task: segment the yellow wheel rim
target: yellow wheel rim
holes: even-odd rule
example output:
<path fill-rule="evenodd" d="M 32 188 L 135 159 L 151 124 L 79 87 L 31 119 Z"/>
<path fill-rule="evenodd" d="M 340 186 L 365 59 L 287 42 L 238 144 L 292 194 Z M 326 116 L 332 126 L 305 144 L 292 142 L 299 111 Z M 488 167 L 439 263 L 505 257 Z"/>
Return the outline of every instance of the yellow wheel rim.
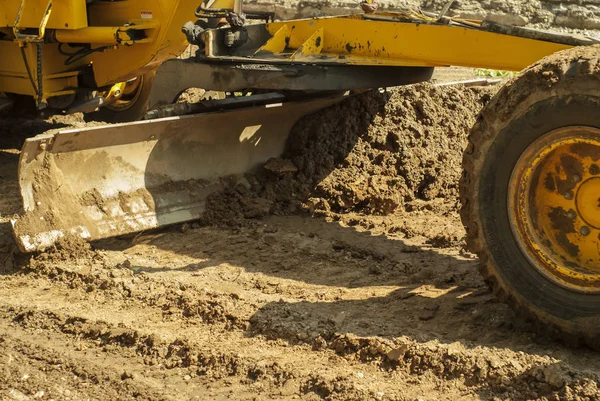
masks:
<path fill-rule="evenodd" d="M 551 280 L 566 288 L 585 293 L 600 292 L 600 130 L 592 127 L 574 126 L 557 129 L 546 134 L 529 146 L 519 159 L 510 179 L 508 201 L 511 228 L 520 248 L 534 267 Z"/>

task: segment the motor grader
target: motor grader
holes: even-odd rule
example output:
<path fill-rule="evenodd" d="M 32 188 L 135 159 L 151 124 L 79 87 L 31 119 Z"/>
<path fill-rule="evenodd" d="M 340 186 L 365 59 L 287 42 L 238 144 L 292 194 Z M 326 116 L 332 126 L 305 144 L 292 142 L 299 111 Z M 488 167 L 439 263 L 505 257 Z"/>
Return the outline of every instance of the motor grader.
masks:
<path fill-rule="evenodd" d="M 93 240 L 140 231 L 200 218 L 207 196 L 223 188 L 225 177 L 236 179 L 282 153 L 288 132 L 298 119 L 343 99 L 350 91 L 415 83 L 429 80 L 435 67 L 462 66 L 521 71 L 520 75 L 505 84 L 479 115 L 464 156 L 464 173 L 460 184 L 463 220 L 470 249 L 479 255 L 483 274 L 499 297 L 539 322 L 544 330 L 561 332 L 564 338 L 600 348 L 600 105 L 600 50 L 595 39 L 533 30 L 484 21 L 467 20 L 413 10 L 404 12 L 376 12 L 372 1 L 364 2 L 362 14 L 274 22 L 269 13 L 247 13 L 240 1 L 129 0 L 121 1 L 0 0 L 0 90 L 13 100 L 30 97 L 47 113 L 90 112 L 89 117 L 111 121 L 139 121 L 46 133 L 26 140 L 19 162 L 19 181 L 25 213 L 12 221 L 16 241 L 22 252 L 33 252 L 49 246 L 67 234 Z M 177 97 L 189 87 L 229 93 L 224 99 L 177 104 Z M 189 59 L 177 58 L 190 43 L 199 50 Z"/>

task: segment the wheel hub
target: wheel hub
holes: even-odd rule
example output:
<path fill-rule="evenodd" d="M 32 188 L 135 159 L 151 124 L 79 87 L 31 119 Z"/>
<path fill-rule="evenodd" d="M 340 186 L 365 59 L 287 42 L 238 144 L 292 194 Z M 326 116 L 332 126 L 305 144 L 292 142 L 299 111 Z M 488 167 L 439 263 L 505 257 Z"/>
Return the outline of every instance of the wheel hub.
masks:
<path fill-rule="evenodd" d="M 577 126 L 563 128 L 547 133 L 528 147 L 517 162 L 510 181 L 508 205 L 512 231 L 519 246 L 533 266 L 546 277 L 562 286 L 581 292 L 600 292 L 600 253 L 599 249 L 600 227 L 600 129 Z"/>
<path fill-rule="evenodd" d="M 588 179 L 580 185 L 577 191 L 576 198 L 576 208 L 577 213 L 586 224 L 592 228 L 598 230 L 600 229 L 600 177 L 594 177 Z"/>

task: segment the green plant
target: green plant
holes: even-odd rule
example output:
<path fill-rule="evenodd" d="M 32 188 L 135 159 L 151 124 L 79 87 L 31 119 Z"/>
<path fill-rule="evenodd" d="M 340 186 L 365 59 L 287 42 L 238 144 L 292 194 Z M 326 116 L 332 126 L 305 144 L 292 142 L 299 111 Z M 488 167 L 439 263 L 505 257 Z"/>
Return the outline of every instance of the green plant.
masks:
<path fill-rule="evenodd" d="M 476 70 L 476 72 L 478 76 L 487 77 L 505 77 L 510 78 L 514 76 L 514 72 L 510 71 L 500 70 L 490 69 L 480 68 Z"/>

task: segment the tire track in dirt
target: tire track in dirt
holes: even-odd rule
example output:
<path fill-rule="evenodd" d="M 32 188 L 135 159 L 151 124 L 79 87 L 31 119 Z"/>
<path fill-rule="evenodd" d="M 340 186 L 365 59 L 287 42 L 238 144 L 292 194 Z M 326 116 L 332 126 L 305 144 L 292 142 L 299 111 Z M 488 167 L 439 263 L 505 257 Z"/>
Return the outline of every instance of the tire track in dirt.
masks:
<path fill-rule="evenodd" d="M 111 364 L 117 362 L 118 369 L 106 364 L 105 359 L 96 353 L 82 352 L 81 343 L 77 346 L 74 341 L 66 341 L 55 333 L 45 331 L 43 345 L 40 341 L 39 333 L 19 327 L 14 324 L 9 328 L 0 328 L 0 357 L 4 362 L 1 372 L 4 378 L 0 386 L 0 394 L 16 400 L 43 399 L 79 400 L 92 398 L 97 399 L 117 399 L 176 400 L 176 397 L 166 395 L 163 388 L 150 380 L 126 380 L 131 371 L 126 358 L 113 358 Z"/>
<path fill-rule="evenodd" d="M 112 308 L 121 309 L 120 303 L 103 303 L 101 307 L 61 306 L 59 301 L 50 307 L 39 304 L 33 310 L 27 301 L 31 294 L 23 294 L 22 304 L 7 305 L 3 302 L 0 311 L 2 318 L 25 330 L 59 333 L 79 342 L 79 349 L 98 347 L 112 355 L 143 359 L 143 364 L 171 369 L 186 368 L 188 373 L 184 377 L 200 377 L 218 380 L 229 377 L 257 382 L 263 380 L 276 389 L 287 386 L 296 388 L 292 393 L 318 393 L 326 399 L 404 399 L 392 396 L 394 387 L 381 386 L 381 377 L 376 382 L 378 392 L 363 385 L 354 384 L 355 379 L 393 375 L 394 379 L 427 376 L 438 379 L 438 386 L 460 381 L 466 389 L 485 387 L 493 391 L 512 391 L 513 399 L 526 399 L 537 396 L 564 396 L 571 393 L 589 396 L 597 393 L 596 378 L 583 375 L 566 364 L 551 358 L 479 348 L 471 350 L 460 344 L 441 344 L 437 342 L 418 343 L 406 337 L 389 341 L 345 335 L 331 337 L 329 347 L 313 347 L 313 352 L 306 352 L 306 346 L 297 346 L 288 351 L 282 350 L 278 343 L 266 342 L 260 338 L 249 339 L 237 330 L 216 331 L 197 325 L 176 326 L 181 322 L 170 322 L 151 326 L 151 334 L 139 327 L 148 309 L 131 304 L 128 312 L 118 314 Z M 330 366 L 320 358 L 322 354 L 335 351 L 344 368 L 357 369 L 358 375 Z M 135 376 L 130 372 L 108 374 L 126 378 Z M 102 320 L 92 320 L 90 316 L 102 316 Z M 315 374 L 315 367 L 320 365 L 319 374 Z"/>
<path fill-rule="evenodd" d="M 152 335 L 137 327 L 139 322 L 129 321 L 124 325 L 121 318 L 110 319 L 111 313 L 103 314 L 103 321 L 90 321 L 86 315 L 98 315 L 98 310 L 87 312 L 78 307 L 70 309 L 67 315 L 65 311 L 30 309 L 26 304 L 0 307 L 3 318 L 26 330 L 41 330 L 59 334 L 78 341 L 81 349 L 96 348 L 119 357 L 142 358 L 146 365 L 169 371 L 174 370 L 176 374 L 195 379 L 199 377 L 209 381 L 218 381 L 230 377 L 240 386 L 255 385 L 258 394 L 265 393 L 270 396 L 285 391 L 291 394 L 311 395 L 316 394 L 323 399 L 405 399 L 394 395 L 395 384 L 384 385 L 380 380 L 372 384 L 365 381 L 365 377 L 388 376 L 376 367 L 342 362 L 339 366 L 331 364 L 332 353 L 322 352 L 313 353 L 300 346 L 283 348 L 279 344 L 266 342 L 257 337 L 249 339 L 239 332 L 217 332 L 198 326 L 175 329 L 175 323 L 152 328 Z M 122 376 L 130 376 L 131 372 L 125 372 Z M 136 310 L 138 316 L 144 311 Z M 108 307 L 103 305 L 104 313 Z"/>
<path fill-rule="evenodd" d="M 202 290 L 203 280 L 184 280 L 179 271 L 175 282 L 172 272 L 167 269 L 157 273 L 139 272 L 126 268 L 95 267 L 85 272 L 78 272 L 52 265 L 52 254 L 41 262 L 34 260 L 35 269 L 28 273 L 38 276 L 41 283 L 50 278 L 53 287 L 62 286 L 64 292 L 79 293 L 78 303 L 90 298 L 103 307 L 117 299 L 117 305 L 136 306 L 137 314 L 150 312 L 154 317 L 148 321 L 162 321 L 161 325 L 175 323 L 187 328 L 203 324 L 214 332 L 229 331 L 250 336 L 261 341 L 262 337 L 278 342 L 282 339 L 305 348 L 309 346 L 316 351 L 332 351 L 346 360 L 359 365 L 375 365 L 382 369 L 417 377 L 426 373 L 441 383 L 459 380 L 466 389 L 485 388 L 491 392 L 509 391 L 526 394 L 553 395 L 558 390 L 571 391 L 571 386 L 584 395 L 595 382 L 594 375 L 584 376 L 568 365 L 554 359 L 527 353 L 497 352 L 485 346 L 453 344 L 443 344 L 427 335 L 423 327 L 413 331 L 404 329 L 405 337 L 389 334 L 390 339 L 358 336 L 348 333 L 361 333 L 360 326 L 344 326 L 344 322 L 335 322 L 341 313 L 348 313 L 351 320 L 355 306 L 337 308 L 334 312 L 318 309 L 308 314 L 299 306 L 314 305 L 319 297 L 312 298 L 312 302 L 293 297 L 283 291 L 286 301 L 273 301 L 279 294 L 264 294 L 260 302 L 248 289 L 231 293 Z M 124 334 L 120 328 L 114 336 L 111 328 L 92 329 L 92 333 L 82 335 L 134 344 L 145 343 L 148 337 L 141 334 Z M 223 231 L 217 231 L 220 247 L 229 254 L 240 240 L 230 239 L 229 243 L 222 241 Z M 172 333 L 185 330 L 152 326 L 152 332 Z M 152 351 L 142 353 L 146 363 L 154 365 Z M 290 241 L 296 237 L 289 233 L 279 237 Z M 207 239 L 207 230 L 199 229 L 199 236 Z M 346 298 L 351 299 L 359 294 L 345 291 Z M 369 332 L 373 334 L 374 322 L 368 322 Z M 228 365 L 227 358 L 219 357 L 220 363 Z M 336 304 L 334 296 L 324 303 Z M 351 254 L 345 259 L 351 263 L 354 259 Z M 240 281 L 245 284 L 253 283 L 252 279 Z M 167 348 L 172 347 L 181 340 L 175 340 Z M 214 278 L 206 277 L 207 281 L 215 283 Z M 350 394 L 348 388 L 344 387 L 345 395 Z M 239 276 L 252 275 L 243 271 Z M 202 356 L 202 366 L 208 364 Z M 183 367 L 169 362 L 171 367 Z M 118 326 L 123 322 L 116 322 L 111 326 Z M 406 299 L 410 301 L 419 297 L 415 296 Z M 218 343 L 229 343 L 219 338 Z M 194 294 L 187 298 L 183 293 Z M 106 257 L 97 259 L 106 262 Z"/>

